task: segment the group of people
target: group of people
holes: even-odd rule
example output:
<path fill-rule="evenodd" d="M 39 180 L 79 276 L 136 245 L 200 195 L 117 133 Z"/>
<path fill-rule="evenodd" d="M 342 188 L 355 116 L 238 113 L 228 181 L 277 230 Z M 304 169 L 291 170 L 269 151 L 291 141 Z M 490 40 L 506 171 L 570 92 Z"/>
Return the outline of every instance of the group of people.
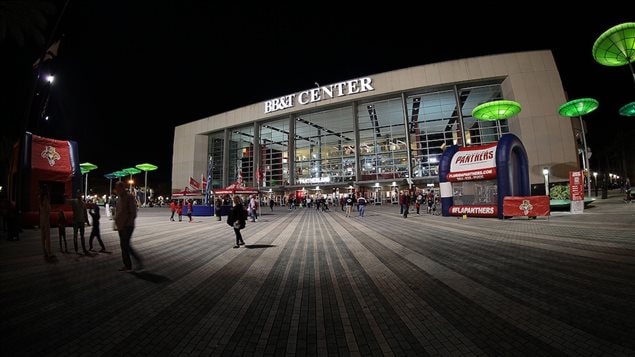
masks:
<path fill-rule="evenodd" d="M 99 206 L 96 204 L 91 204 L 88 208 L 84 200 L 79 197 L 79 191 L 75 197 L 66 201 L 71 206 L 72 210 L 73 243 L 75 252 L 79 254 L 78 240 L 81 240 L 82 253 L 85 255 L 90 255 L 89 251 L 92 251 L 93 242 L 96 238 L 101 248 L 100 252 L 105 252 L 106 249 L 100 234 L 100 217 Z M 47 185 L 43 185 L 39 197 L 39 224 L 41 235 L 41 241 L 45 259 L 50 260 L 56 257 L 52 253 L 50 236 L 51 226 L 51 208 L 50 193 Z M 57 222 L 60 251 L 63 253 L 68 253 L 68 248 L 66 238 L 66 230 L 67 222 L 66 215 L 61 208 L 57 214 Z M 85 227 L 88 223 L 88 213 L 92 218 L 92 229 L 89 238 L 89 249 L 86 249 L 85 236 Z"/>
<path fill-rule="evenodd" d="M 114 219 L 115 227 L 118 232 L 122 254 L 123 266 L 119 270 L 125 272 L 132 271 L 132 265 L 131 256 L 136 262 L 138 271 L 143 269 L 142 258 L 131 246 L 131 238 L 134 230 L 137 211 L 137 205 L 135 199 L 127 192 L 124 182 L 116 182 L 115 189 L 118 197 Z M 106 252 L 106 248 L 100 233 L 100 209 L 98 204 L 90 204 L 88 209 L 78 190 L 75 197 L 66 201 L 72 208 L 73 241 L 75 253 L 79 254 L 79 241 L 80 239 L 83 255 L 90 256 L 93 249 L 93 242 L 95 238 L 101 247 L 100 252 Z M 51 250 L 51 201 L 48 186 L 43 185 L 39 197 L 39 223 L 41 235 L 41 241 L 45 259 L 50 260 L 55 258 Z M 57 214 L 57 221 L 60 249 L 64 253 L 68 253 L 66 238 L 66 230 L 67 220 L 65 212 L 61 209 Z M 88 221 L 87 214 L 92 217 L 92 228 L 89 240 L 89 246 L 86 250 L 85 237 L 85 227 Z"/>
<path fill-rule="evenodd" d="M 175 213 L 178 217 L 178 221 L 180 222 L 182 221 L 183 211 L 185 209 L 186 216 L 188 217 L 188 222 L 192 223 L 192 216 L 193 202 L 191 198 L 183 203 L 179 200 L 175 201 L 173 199 L 170 203 L 170 207 L 171 213 L 170 221 L 175 221 Z"/>

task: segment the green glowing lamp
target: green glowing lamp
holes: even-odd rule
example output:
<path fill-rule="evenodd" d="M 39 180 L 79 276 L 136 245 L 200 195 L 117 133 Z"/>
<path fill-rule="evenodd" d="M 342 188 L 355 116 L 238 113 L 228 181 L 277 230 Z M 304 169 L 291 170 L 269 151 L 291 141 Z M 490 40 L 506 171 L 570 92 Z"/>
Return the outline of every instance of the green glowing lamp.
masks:
<path fill-rule="evenodd" d="M 631 102 L 621 107 L 619 110 L 620 115 L 624 116 L 631 117 L 635 116 L 635 102 Z"/>
<path fill-rule="evenodd" d="M 588 151 L 584 126 L 582 116 L 590 113 L 598 108 L 599 102 L 592 98 L 582 98 L 567 102 L 560 106 L 558 111 L 560 115 L 567 117 L 579 117 L 580 124 L 583 143 L 583 156 L 582 158 L 583 168 L 585 172 L 590 173 L 589 151 Z M 591 197 L 591 185 L 589 180 L 588 182 L 588 197 Z"/>
<path fill-rule="evenodd" d="M 473 117 L 479 120 L 489 121 L 506 119 L 515 115 L 521 111 L 521 105 L 515 101 L 507 100 L 498 100 L 484 103 L 477 106 L 473 109 L 472 114 Z"/>
<path fill-rule="evenodd" d="M 587 114 L 597 109 L 599 105 L 598 101 L 592 98 L 582 98 L 567 102 L 560 106 L 558 111 L 560 115 L 568 117 L 579 117 Z"/>
<path fill-rule="evenodd" d="M 148 199 L 147 190 L 147 173 L 148 171 L 152 171 L 158 169 L 158 167 L 154 165 L 148 163 L 144 163 L 142 164 L 136 165 L 136 169 L 137 168 L 145 172 L 145 176 L 144 195 L 144 207 L 147 203 L 147 197 Z"/>
<path fill-rule="evenodd" d="M 592 53 L 595 60 L 599 63 L 606 66 L 619 66 L 628 65 L 635 81 L 635 73 L 631 64 L 635 59 L 635 22 L 629 22 L 614 26 L 603 33 L 595 42 L 592 49 Z"/>
<path fill-rule="evenodd" d="M 85 183 L 85 190 L 84 197 L 87 197 L 88 185 L 88 173 L 93 170 L 98 168 L 97 165 L 93 164 L 89 162 L 84 162 L 86 163 L 80 163 L 80 170 L 81 174 L 86 174 Z"/>

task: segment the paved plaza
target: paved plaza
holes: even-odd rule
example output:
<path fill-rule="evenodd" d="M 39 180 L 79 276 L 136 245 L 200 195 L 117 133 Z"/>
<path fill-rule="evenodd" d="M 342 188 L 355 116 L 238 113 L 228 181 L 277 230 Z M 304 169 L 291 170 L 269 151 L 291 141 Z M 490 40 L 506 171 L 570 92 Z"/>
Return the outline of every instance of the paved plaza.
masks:
<path fill-rule="evenodd" d="M 108 252 L 84 256 L 73 254 L 71 228 L 66 228 L 71 254 L 60 253 L 57 230 L 52 228 L 52 244 L 56 260 L 45 262 L 37 229 L 24 229 L 20 241 L 0 240 L 1 356 L 435 356 L 635 356 L 635 204 L 623 204 L 619 192 L 612 192 L 606 200 L 599 199 L 579 215 L 554 211 L 551 217 L 534 219 L 459 218 L 412 214 L 402 219 L 397 206 L 369 206 L 365 217 L 348 217 L 336 206 L 326 213 L 308 209 L 264 208 L 260 219 L 244 228 L 245 246 L 234 250 L 234 236 L 224 217 L 220 223 L 213 217 L 194 217 L 194 222 L 170 222 L 168 208 L 141 208 L 132 242 L 145 260 L 145 270 L 129 273 L 118 272 L 122 262 L 117 234 L 102 209 L 102 235 Z"/>

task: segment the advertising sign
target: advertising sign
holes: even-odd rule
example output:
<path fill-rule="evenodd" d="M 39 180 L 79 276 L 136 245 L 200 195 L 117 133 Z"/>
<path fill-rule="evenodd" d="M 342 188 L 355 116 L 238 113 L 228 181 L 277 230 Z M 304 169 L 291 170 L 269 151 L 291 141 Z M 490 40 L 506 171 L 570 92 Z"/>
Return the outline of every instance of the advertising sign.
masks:
<path fill-rule="evenodd" d="M 583 171 L 569 171 L 570 187 L 570 213 L 583 213 L 584 209 L 584 178 Z"/>
<path fill-rule="evenodd" d="M 452 182 L 496 179 L 496 144 L 474 147 L 464 147 L 454 154 L 450 166 L 450 171 L 447 175 L 447 181 Z"/>
<path fill-rule="evenodd" d="M 518 216 L 534 217 L 539 216 L 550 216 L 550 202 L 548 196 L 544 195 L 545 196 L 506 196 L 504 199 L 503 215 L 507 217 Z"/>

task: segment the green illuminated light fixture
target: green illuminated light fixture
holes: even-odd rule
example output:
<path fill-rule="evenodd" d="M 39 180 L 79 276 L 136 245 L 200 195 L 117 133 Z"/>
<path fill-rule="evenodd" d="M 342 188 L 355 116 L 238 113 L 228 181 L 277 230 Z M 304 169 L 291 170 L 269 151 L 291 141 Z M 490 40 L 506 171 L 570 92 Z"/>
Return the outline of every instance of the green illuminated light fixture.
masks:
<path fill-rule="evenodd" d="M 108 179 L 109 179 L 109 189 L 110 187 L 109 195 L 113 194 L 112 193 L 112 180 L 117 177 L 114 172 L 112 173 L 104 174 L 104 177 Z"/>
<path fill-rule="evenodd" d="M 518 114 L 522 109 L 520 104 L 514 101 L 508 100 L 498 100 L 496 101 L 492 101 L 481 104 L 475 107 L 472 112 L 472 116 L 477 119 L 486 121 L 507 119 L 508 118 Z"/>
<path fill-rule="evenodd" d="M 631 117 L 635 116 L 635 102 L 631 102 L 621 107 L 619 110 L 620 115 L 624 116 Z"/>
<path fill-rule="evenodd" d="M 506 119 L 518 114 L 521 110 L 521 105 L 515 101 L 507 100 L 497 100 L 480 104 L 472 110 L 472 115 L 475 119 L 483 121 L 496 121 L 496 126 L 498 137 L 502 136 L 500 124 L 500 120 Z"/>
<path fill-rule="evenodd" d="M 631 64 L 635 59 L 635 22 L 628 22 L 613 27 L 604 32 L 596 41 L 593 46 L 592 53 L 595 60 L 599 63 L 606 66 L 617 66 L 628 65 L 635 82 L 635 73 Z"/>
<path fill-rule="evenodd" d="M 84 198 L 88 197 L 87 196 L 88 180 L 88 173 L 93 170 L 98 168 L 96 165 L 88 162 L 84 163 L 80 163 L 80 171 L 82 174 L 86 174 L 85 185 L 85 189 Z"/>
<path fill-rule="evenodd" d="M 579 117 L 583 142 L 583 168 L 586 173 L 590 173 L 590 167 L 588 151 L 584 126 L 582 116 L 592 112 L 598 108 L 599 102 L 592 98 L 582 98 L 567 102 L 560 106 L 558 111 L 560 115 L 568 117 Z M 591 197 L 591 191 L 590 176 L 588 176 L 587 184 L 588 188 L 588 197 Z"/>
<path fill-rule="evenodd" d="M 132 177 L 133 175 L 141 172 L 142 171 L 138 169 L 133 167 L 131 168 L 127 168 L 120 171 L 126 172 L 129 176 L 130 174 L 130 178 L 129 181 L 130 187 L 129 189 L 131 193 L 132 191 Z"/>
<path fill-rule="evenodd" d="M 597 109 L 599 105 L 598 101 L 592 98 L 582 98 L 580 99 L 572 100 L 560 106 L 558 111 L 560 115 L 568 117 L 579 117 L 587 114 Z"/>
<path fill-rule="evenodd" d="M 144 163 L 142 164 L 136 165 L 136 169 L 137 168 L 144 171 L 145 173 L 145 178 L 144 199 L 144 207 L 147 203 L 147 196 L 148 198 L 147 191 L 147 173 L 148 171 L 152 171 L 158 169 L 158 167 L 154 165 L 148 163 Z"/>

